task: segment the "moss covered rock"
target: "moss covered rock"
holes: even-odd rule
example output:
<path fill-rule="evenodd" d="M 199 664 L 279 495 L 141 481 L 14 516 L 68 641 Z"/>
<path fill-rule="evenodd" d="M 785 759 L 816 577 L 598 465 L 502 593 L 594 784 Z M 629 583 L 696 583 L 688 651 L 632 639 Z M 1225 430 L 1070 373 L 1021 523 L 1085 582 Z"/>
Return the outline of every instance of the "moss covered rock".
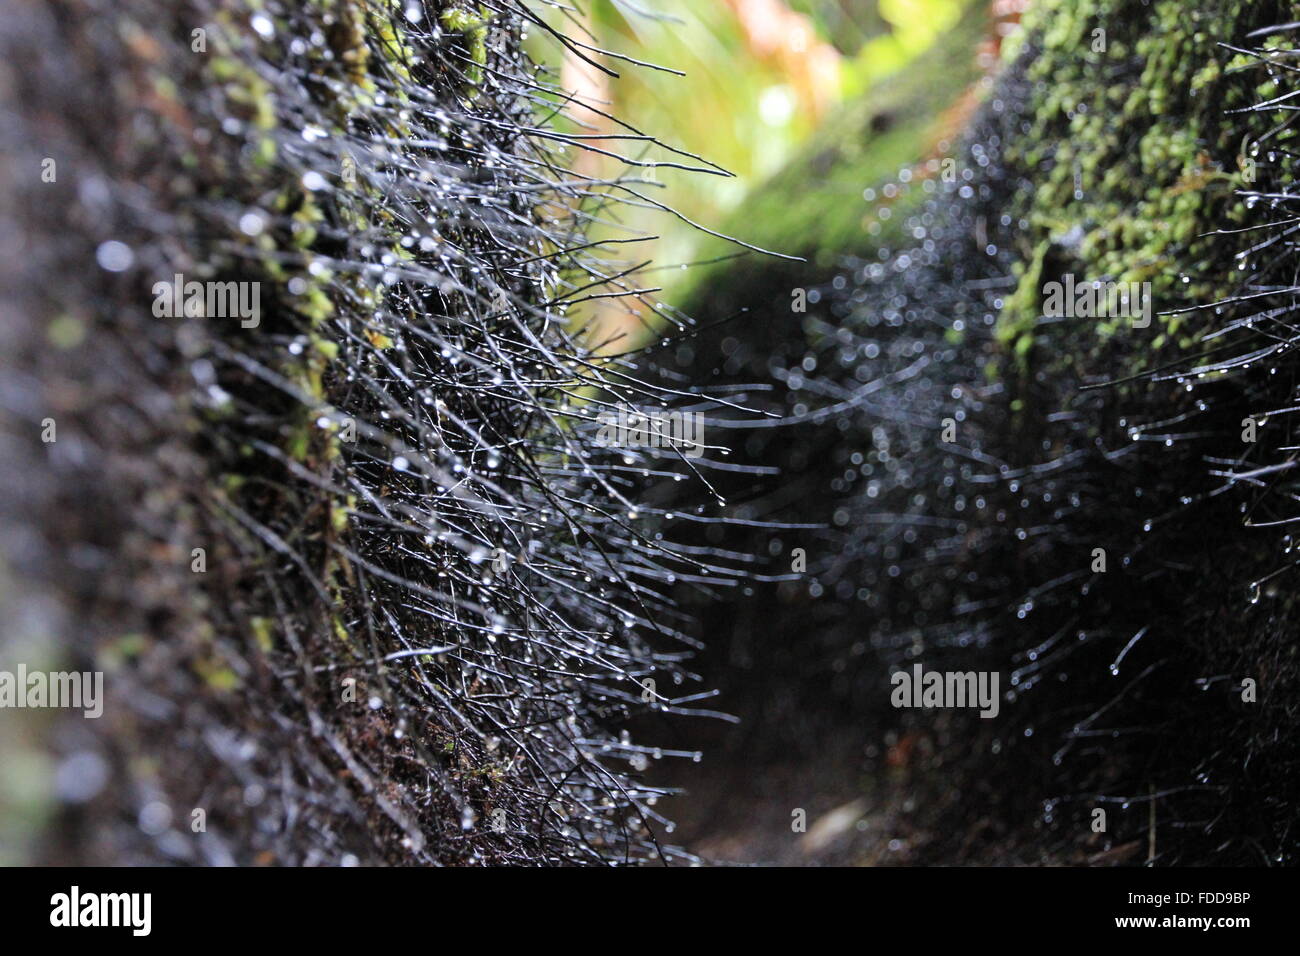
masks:
<path fill-rule="evenodd" d="M 720 609 L 701 605 L 717 654 L 702 667 L 757 730 L 709 742 L 747 767 L 830 750 L 847 754 L 859 789 L 896 830 L 898 850 L 880 859 L 1259 863 L 1292 860 L 1297 798 L 1287 712 L 1298 682 L 1288 592 L 1291 347 L 1287 123 L 1292 10 L 1277 3 L 1055 2 L 1034 4 L 998 75 L 948 155 L 934 156 L 919 137 L 909 158 L 861 163 L 860 231 L 826 230 L 845 255 L 831 268 L 819 251 L 800 272 L 736 262 L 712 275 L 682 307 L 710 329 L 667 365 L 761 404 L 782 423 L 772 430 L 716 427 L 749 471 L 719 477 L 732 514 L 752 524 L 746 535 L 715 525 L 704 541 L 761 558 L 766 578 Z M 892 708 L 890 672 L 920 663 L 927 669 L 998 673 L 1003 694 L 997 718 Z M 1128 314 L 1100 314 L 1061 294 L 1106 285 L 1133 291 Z M 953 71 L 939 52 L 915 63 L 913 83 Z M 820 182 L 814 154 L 776 183 Z M 876 825 L 858 839 L 858 858 L 875 859 Z M 1097 808 L 1109 815 L 1104 832 L 1093 828 Z"/>
<path fill-rule="evenodd" d="M 39 644 L 68 662 L 109 672 L 106 717 L 76 730 L 31 774 L 55 814 L 46 836 L 21 852 L 73 862 L 340 863 L 619 863 L 670 858 L 654 836 L 656 794 L 636 780 L 652 748 L 633 743 L 620 726 L 631 711 L 675 712 L 686 638 L 645 582 L 701 569 L 701 561 L 672 547 L 637 504 L 640 476 L 598 441 L 592 393 L 616 389 L 631 401 L 672 399 L 584 349 L 569 332 L 574 313 L 604 282 L 583 235 L 587 205 L 608 200 L 568 177 L 565 141 L 543 127 L 548 78 L 520 52 L 534 13 L 459 2 L 217 0 L 186 3 L 61 1 L 24 7 L 3 24 L 4 86 L 23 107 L 6 135 L 6 181 L 17 200 L 4 226 L 33 253 L 7 276 L 15 320 L 5 328 L 5 480 L 17 493 L 6 519 L 6 570 L 37 615 Z M 57 420 L 57 441 L 42 446 L 42 419 Z M 42 180 L 42 157 L 56 159 L 57 177 Z"/>

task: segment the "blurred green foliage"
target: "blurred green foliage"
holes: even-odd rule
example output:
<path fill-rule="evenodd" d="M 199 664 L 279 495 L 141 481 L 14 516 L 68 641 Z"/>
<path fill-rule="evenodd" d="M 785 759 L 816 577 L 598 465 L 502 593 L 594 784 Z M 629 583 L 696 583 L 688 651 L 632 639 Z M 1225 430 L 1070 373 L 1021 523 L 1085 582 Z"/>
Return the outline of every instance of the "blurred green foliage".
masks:
<path fill-rule="evenodd" d="M 599 73 L 571 54 L 562 62 L 557 45 L 534 35 L 533 56 L 557 71 L 561 86 L 667 144 L 698 155 L 729 170 L 734 177 L 712 176 L 672 169 L 638 169 L 603 157 L 578 164 L 583 173 L 599 178 L 627 177 L 631 188 L 712 229 L 739 220 L 740 238 L 774 233 L 770 223 L 754 223 L 752 235 L 746 227 L 745 202 L 757 185 L 775 176 L 847 102 L 870 96 L 873 87 L 895 74 L 955 26 L 972 0 L 659 0 L 644 5 L 627 0 L 593 0 L 577 7 L 551 11 L 552 23 L 588 30 L 587 41 L 594 48 L 669 68 L 653 69 L 589 50 L 582 52 L 620 75 L 615 79 Z M 620 222 L 601 227 L 607 236 L 654 235 L 659 241 L 635 246 L 638 259 L 654 258 L 657 270 L 647 277 L 668 302 L 689 274 L 682 265 L 719 254 L 717 246 L 693 227 L 651 207 L 620 216 Z M 682 161 L 664 150 L 642 143 L 609 140 L 599 145 L 643 161 Z M 572 133 L 615 132 L 613 126 L 589 113 L 570 110 L 560 127 Z M 781 217 L 780 203 L 764 203 L 757 214 Z"/>

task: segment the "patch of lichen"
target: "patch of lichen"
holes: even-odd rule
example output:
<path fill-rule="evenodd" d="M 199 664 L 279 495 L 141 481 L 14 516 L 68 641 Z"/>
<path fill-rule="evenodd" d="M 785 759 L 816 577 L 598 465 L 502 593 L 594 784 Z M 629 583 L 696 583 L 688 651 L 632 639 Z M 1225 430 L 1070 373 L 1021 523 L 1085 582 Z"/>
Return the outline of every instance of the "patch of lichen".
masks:
<path fill-rule="evenodd" d="M 355 169 L 315 170 L 332 187 L 319 193 L 308 187 L 281 147 L 304 136 L 293 111 L 257 66 L 259 40 L 249 29 L 247 12 L 228 6 L 215 13 L 193 87 L 212 90 L 214 113 L 242 125 L 234 133 L 250 145 L 233 152 L 218 143 L 195 158 L 209 203 L 230 208 L 227 236 L 215 245 L 255 251 L 217 266 L 260 285 L 263 316 L 258 328 L 222 327 L 219 334 L 237 349 L 252 346 L 267 374 L 285 383 L 290 395 L 249 380 L 243 398 L 274 412 L 275 420 L 256 437 L 275 448 L 284 468 L 301 468 L 325 481 L 342 464 L 341 417 L 332 400 L 340 350 L 335 320 L 345 316 L 365 322 L 385 293 L 381 281 L 362 270 L 337 270 L 329 265 L 339 230 L 373 235 L 375 248 L 401 253 L 402 224 L 384 208 L 378 185 Z M 323 42 L 302 45 L 303 77 L 333 127 L 316 134 L 342 138 L 380 131 L 398 139 L 409 134 L 400 107 L 410 82 L 411 50 L 389 4 L 349 0 L 319 0 L 294 15 L 316 20 Z M 356 499 L 307 501 L 294 493 L 287 474 L 275 472 L 251 442 L 241 442 L 227 463 L 220 503 L 253 514 L 281 511 L 304 515 L 292 546 L 301 550 L 338 607 L 346 606 L 351 572 L 328 544 L 347 535 Z M 271 618 L 259 617 L 253 632 L 264 651 L 273 644 Z M 252 237 L 239 234 L 240 209 L 254 215 L 265 226 Z M 276 44 L 303 26 L 271 17 Z M 228 400 L 200 412 L 208 418 L 229 417 L 234 406 Z M 341 617 L 333 613 L 328 626 L 344 644 L 351 639 Z M 384 88 L 390 109 L 373 110 L 379 88 Z M 200 662 L 201 677 L 229 673 Z M 288 339 L 290 348 L 266 348 L 256 343 Z M 371 344 L 383 348 L 382 331 L 369 332 Z"/>
<path fill-rule="evenodd" d="M 340 234 L 365 235 L 372 262 L 414 259 L 403 243 L 411 226 L 395 213 L 384 177 L 376 177 L 374 155 L 359 155 L 343 169 L 313 168 L 329 188 L 309 187 L 283 147 L 306 137 L 292 105 L 280 102 L 273 87 L 254 65 L 257 41 L 244 20 L 227 12 L 217 19 L 207 66 L 223 101 L 222 114 L 245 121 L 256 146 L 239 151 L 237 163 L 209 169 L 210 198 L 228 205 L 235 198 L 228 184 L 239 183 L 239 198 L 265 215 L 266 229 L 250 239 L 231 233 L 232 242 L 257 248 L 256 259 L 243 258 L 237 265 L 241 278 L 262 283 L 265 316 L 261 328 L 246 333 L 232 329 L 231 336 L 288 339 L 290 348 L 254 349 L 267 371 L 288 386 L 284 395 L 251 381 L 259 402 L 274 410 L 272 424 L 257 437 L 275 450 L 268 453 L 242 442 L 225 478 L 229 501 L 251 514 L 285 513 L 302 516 L 288 545 L 301 554 L 336 608 L 323 623 L 342 646 L 356 642 L 343 614 L 357 594 L 354 571 L 337 546 L 349 537 L 357 503 L 354 496 L 303 496 L 294 475 L 313 474 L 321 485 L 337 482 L 348 463 L 340 434 L 348 417 L 337 406 L 348 387 L 340 359 L 341 335 L 359 335 L 373 352 L 347 373 L 375 373 L 375 353 L 397 348 L 396 332 L 376 324 L 388 292 L 376 269 L 356 265 L 342 269 L 331 266 Z M 300 46 L 298 72 L 327 122 L 311 135 L 345 142 L 383 137 L 400 144 L 412 137 L 406 110 L 418 63 L 395 5 L 367 0 L 315 0 L 289 23 L 272 16 L 275 38 L 310 35 L 300 19 L 315 21 L 323 41 Z M 443 43 L 452 60 L 469 61 L 458 74 L 439 77 L 466 99 L 474 99 L 486 65 L 490 15 L 459 4 L 433 4 L 428 12 L 444 29 Z M 258 630 L 258 646 L 275 641 Z M 456 231 L 448 224 L 437 227 L 443 234 Z"/>
<path fill-rule="evenodd" d="M 1079 281 L 1149 282 L 1154 313 L 1170 312 L 1224 297 L 1234 289 L 1234 237 L 1212 234 L 1245 221 L 1250 157 L 1242 153 L 1274 127 L 1276 114 L 1239 111 L 1257 101 L 1261 82 L 1269 80 L 1255 60 L 1231 57 L 1217 42 L 1243 36 L 1280 12 L 1267 3 L 1234 2 L 1198 8 L 1173 0 L 1145 3 L 1135 0 L 1049 0 L 1034 5 L 1025 22 L 1025 42 L 1038 50 L 1028 65 L 1027 81 L 1032 84 L 1025 132 L 1008 144 L 1005 162 L 1033 186 L 1016 211 L 1027 226 L 1017 237 L 1018 282 L 999 319 L 999 338 L 1014 356 L 1019 375 L 1055 361 L 1072 361 L 1053 331 L 1053 348 L 1035 357 L 1042 313 L 1043 284 L 1069 272 Z M 1155 315 L 1150 328 L 1128 332 L 1148 338 L 1130 350 L 1133 373 L 1168 361 L 1173 353 L 1194 349 L 1208 328 L 1203 313 Z M 1094 352 L 1129 324 L 1129 319 L 1101 318 L 1077 328 L 1083 351 Z"/>
<path fill-rule="evenodd" d="M 268 135 L 237 172 L 248 193 L 259 193 L 278 225 L 253 239 L 265 256 L 257 265 L 271 285 L 271 297 L 305 322 L 311 346 L 286 361 L 284 369 L 309 399 L 324 400 L 323 376 L 338 347 L 319 332 L 343 302 L 350 311 L 369 311 L 383 294 L 383 284 L 329 268 L 321 233 L 331 228 L 367 232 L 394 255 L 410 258 L 401 246 L 402 224 L 382 205 L 379 187 L 351 170 L 318 171 L 331 182 L 326 202 L 305 187 L 292 170 L 275 164 L 275 138 L 295 138 L 303 134 L 277 115 L 274 94 L 265 80 L 219 36 L 211 68 L 232 104 L 254 103 L 253 124 Z M 389 104 L 406 102 L 412 54 L 404 33 L 386 5 L 348 0 L 319 0 L 326 46 L 314 49 L 312 74 L 330 91 L 336 124 L 326 134 L 343 138 L 384 123 L 383 132 L 399 138 L 410 133 L 399 109 L 372 110 L 378 80 L 399 81 L 384 83 Z"/>

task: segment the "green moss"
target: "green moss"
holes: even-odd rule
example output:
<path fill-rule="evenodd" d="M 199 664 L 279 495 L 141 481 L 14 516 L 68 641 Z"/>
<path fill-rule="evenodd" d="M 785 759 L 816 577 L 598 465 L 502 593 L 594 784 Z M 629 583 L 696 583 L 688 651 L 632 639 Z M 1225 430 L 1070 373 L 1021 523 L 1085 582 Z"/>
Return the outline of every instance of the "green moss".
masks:
<path fill-rule="evenodd" d="M 1225 115 L 1225 111 L 1248 105 L 1256 94 L 1240 74 L 1258 65 L 1240 60 L 1224 70 L 1216 39 L 1246 33 L 1260 13 L 1247 3 L 1228 3 L 1209 10 L 1190 9 L 1175 0 L 1144 3 L 1139 0 L 1052 0 L 1035 5 L 1025 19 L 1026 35 L 1042 49 L 1029 66 L 1031 128 L 1009 145 L 1007 161 L 1036 186 L 1018 213 L 1029 225 L 1019 238 L 1020 278 L 1000 317 L 999 335 L 1023 373 L 1028 371 L 1042 305 L 1043 259 L 1055 237 L 1074 236 L 1068 249 L 1056 249 L 1059 271 L 1073 273 L 1079 281 L 1149 282 L 1155 312 L 1169 311 L 1222 296 L 1230 279 L 1229 252 L 1222 237 L 1205 235 L 1243 220 L 1246 205 L 1234 191 L 1243 186 L 1242 144 L 1272 127 L 1276 117 L 1264 113 Z M 1129 330 L 1147 336 L 1144 346 L 1130 350 L 1136 364 L 1128 373 L 1170 360 L 1167 351 L 1196 346 L 1201 329 L 1189 329 L 1187 316 L 1161 316 L 1147 330 Z M 1099 320 L 1091 326 L 1094 349 L 1128 325 L 1125 319 Z M 1104 50 L 1094 50 L 1099 30 L 1106 30 Z"/>
<path fill-rule="evenodd" d="M 370 50 L 367 43 L 366 24 L 366 5 L 353 2 L 343 2 L 338 6 L 335 20 L 327 29 L 327 41 L 336 58 L 344 65 L 348 78 L 356 88 L 354 93 L 372 93 L 375 88 L 373 79 L 369 76 Z"/>
<path fill-rule="evenodd" d="M 255 640 L 260 648 L 265 652 L 270 652 L 274 645 L 274 624 L 269 618 L 257 616 L 250 619 L 250 626 Z"/>
<path fill-rule="evenodd" d="M 450 32 L 459 34 L 464 38 L 472 64 L 465 70 L 469 82 L 475 86 L 481 84 L 487 55 L 486 44 L 489 14 L 480 7 L 480 13 L 476 15 L 461 7 L 452 7 L 442 13 L 439 19 L 443 27 Z"/>
<path fill-rule="evenodd" d="M 47 339 L 56 349 L 71 349 L 81 344 L 85 339 L 87 330 L 85 322 L 79 317 L 65 313 L 58 316 L 48 324 L 46 332 Z"/>
<path fill-rule="evenodd" d="M 241 682 L 237 674 L 228 667 L 207 661 L 195 661 L 194 667 L 198 675 L 209 688 L 218 693 L 228 693 L 239 687 Z"/>
<path fill-rule="evenodd" d="M 1033 331 L 1037 321 L 1039 298 L 1046 256 L 1052 244 L 1045 240 L 1040 242 L 1034 254 L 1028 260 L 1016 266 L 1017 286 L 1005 302 L 997 337 L 1004 345 L 1025 350 L 1032 342 Z"/>

